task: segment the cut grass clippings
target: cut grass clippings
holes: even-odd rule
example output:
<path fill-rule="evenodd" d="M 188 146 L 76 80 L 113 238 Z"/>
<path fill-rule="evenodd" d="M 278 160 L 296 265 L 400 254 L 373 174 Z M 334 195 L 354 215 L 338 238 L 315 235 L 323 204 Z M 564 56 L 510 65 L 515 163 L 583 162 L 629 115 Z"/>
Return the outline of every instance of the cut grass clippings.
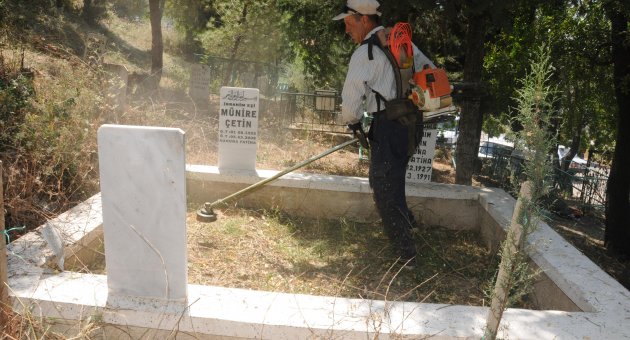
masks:
<path fill-rule="evenodd" d="M 345 220 L 322 220 L 290 217 L 280 211 L 264 211 L 232 208 L 217 212 L 218 220 L 209 224 L 195 221 L 195 213 L 191 212 L 188 219 L 189 283 L 292 293 L 399 301 L 407 301 L 473 305 L 486 305 L 484 289 L 495 273 L 498 260 L 479 241 L 475 231 L 454 231 L 439 227 L 430 228 L 415 236 L 418 248 L 417 266 L 414 270 L 402 269 L 379 223 L 357 223 Z"/>

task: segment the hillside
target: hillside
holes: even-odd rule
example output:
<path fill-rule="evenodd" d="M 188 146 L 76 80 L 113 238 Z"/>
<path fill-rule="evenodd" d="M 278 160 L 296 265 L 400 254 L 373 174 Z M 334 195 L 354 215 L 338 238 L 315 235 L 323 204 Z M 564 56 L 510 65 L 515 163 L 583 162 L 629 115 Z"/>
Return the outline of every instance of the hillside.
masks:
<path fill-rule="evenodd" d="M 182 52 L 181 38 L 172 25 L 164 23 L 164 69 L 159 88 L 151 89 L 147 81 L 150 70 L 150 25 L 147 18 L 120 16 L 111 9 L 99 23 L 88 24 L 76 11 L 65 10 L 48 12 L 42 8 L 38 11 L 14 3 L 2 13 L 10 13 L 0 40 L 0 75 L 2 82 L 3 124 L 1 128 L 2 158 L 5 165 L 4 179 L 7 216 L 7 226 L 21 226 L 10 233 L 14 238 L 99 191 L 96 131 L 100 125 L 107 123 L 175 127 L 183 129 L 187 135 L 187 163 L 216 164 L 217 96 L 211 96 L 209 108 L 198 107 L 187 93 L 193 55 Z M 260 103 L 266 112 L 261 121 L 258 163 L 259 168 L 280 169 L 290 166 L 339 143 L 338 137 L 302 132 L 295 133 L 279 128 L 276 103 L 270 99 Z M 367 176 L 367 164 L 357 162 L 356 150 L 347 149 L 309 166 L 304 171 Z M 124 65 L 129 72 L 126 109 L 117 110 L 108 91 L 112 85 L 104 64 Z M 97 53 L 93 52 L 96 38 L 104 42 Z"/>

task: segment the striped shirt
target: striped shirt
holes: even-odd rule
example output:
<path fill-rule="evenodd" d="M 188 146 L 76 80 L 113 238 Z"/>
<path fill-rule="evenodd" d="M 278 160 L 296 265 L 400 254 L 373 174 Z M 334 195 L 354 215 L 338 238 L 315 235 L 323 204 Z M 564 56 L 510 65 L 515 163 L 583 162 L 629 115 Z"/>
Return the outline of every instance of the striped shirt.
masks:
<path fill-rule="evenodd" d="M 396 87 L 394 74 L 391 64 L 383 52 L 377 47 L 373 47 L 373 60 L 369 60 L 368 53 L 368 44 L 363 44 L 358 47 L 351 57 L 342 93 L 342 119 L 345 124 L 352 124 L 358 122 L 363 115 L 364 110 L 363 103 L 365 99 L 365 111 L 372 113 L 377 112 L 377 106 L 376 97 L 372 90 L 378 92 L 387 100 L 395 99 L 396 93 Z M 421 70 L 425 64 L 433 68 L 436 66 L 413 44 L 414 54 L 414 62 L 416 70 Z M 369 32 L 365 38 L 366 40 L 378 31 L 385 28 L 382 26 L 378 26 Z M 381 102 L 381 111 L 385 105 Z"/>

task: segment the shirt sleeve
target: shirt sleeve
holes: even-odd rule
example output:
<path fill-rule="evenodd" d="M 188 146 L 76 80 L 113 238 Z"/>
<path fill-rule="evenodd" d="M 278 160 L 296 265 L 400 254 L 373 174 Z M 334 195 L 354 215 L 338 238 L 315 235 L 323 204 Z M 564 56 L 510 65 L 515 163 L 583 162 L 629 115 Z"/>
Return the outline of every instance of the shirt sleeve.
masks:
<path fill-rule="evenodd" d="M 352 124 L 358 122 L 363 115 L 363 102 L 366 91 L 366 85 L 369 80 L 369 68 L 367 64 L 368 57 L 364 55 L 363 51 L 368 49 L 361 47 L 354 52 L 351 58 L 348 69 L 342 92 L 342 121 L 346 124 Z"/>

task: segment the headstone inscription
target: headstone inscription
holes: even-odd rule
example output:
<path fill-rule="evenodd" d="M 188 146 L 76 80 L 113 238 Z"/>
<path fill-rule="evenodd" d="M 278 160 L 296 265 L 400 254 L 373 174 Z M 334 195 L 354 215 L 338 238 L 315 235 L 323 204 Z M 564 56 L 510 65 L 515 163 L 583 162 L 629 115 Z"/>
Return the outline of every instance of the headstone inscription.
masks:
<path fill-rule="evenodd" d="M 250 88 L 222 87 L 220 91 L 219 134 L 219 169 L 231 169 L 238 170 L 255 171 L 257 146 L 259 110 L 259 90 Z"/>
<path fill-rule="evenodd" d="M 406 177 L 406 181 L 412 183 L 418 183 L 431 182 L 433 158 L 434 159 L 437 136 L 437 128 L 435 124 L 428 124 L 424 126 L 422 139 L 417 147 L 415 152 L 409 162 Z"/>

